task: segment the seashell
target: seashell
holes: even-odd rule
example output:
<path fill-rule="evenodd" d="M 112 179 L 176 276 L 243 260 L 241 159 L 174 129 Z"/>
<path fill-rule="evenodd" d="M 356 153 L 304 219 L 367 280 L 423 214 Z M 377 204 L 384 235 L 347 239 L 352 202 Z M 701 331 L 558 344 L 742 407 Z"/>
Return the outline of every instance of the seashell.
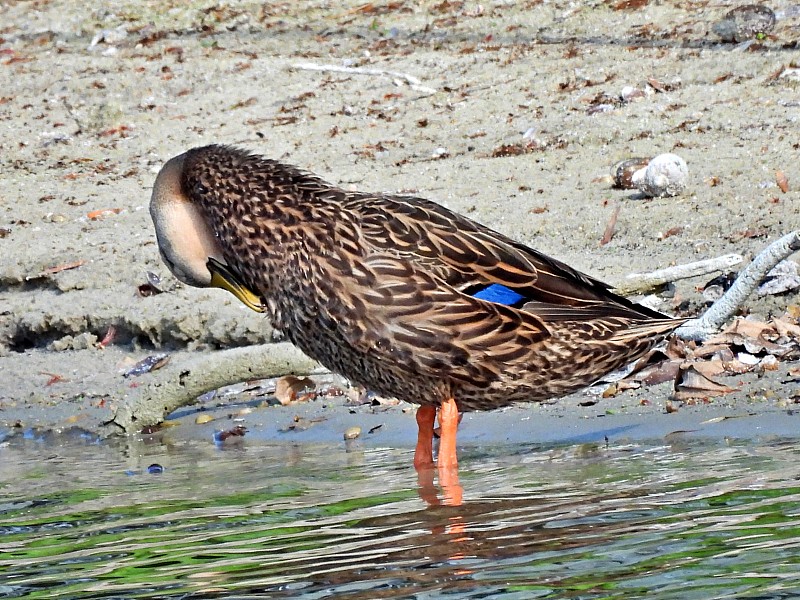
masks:
<path fill-rule="evenodd" d="M 123 372 L 123 377 L 137 377 L 163 367 L 169 362 L 170 356 L 165 353 L 161 353 L 149 356 L 136 363 L 133 367 Z"/>
<path fill-rule="evenodd" d="M 724 19 L 715 24 L 712 28 L 715 34 L 719 36 L 723 42 L 741 42 L 768 34 L 774 27 L 776 20 L 775 14 L 770 8 L 760 5 L 746 5 L 735 8 L 727 13 Z"/>
<path fill-rule="evenodd" d="M 688 176 L 688 168 L 684 160 L 675 154 L 667 153 L 654 157 L 648 164 L 646 168 L 636 171 L 631 178 L 632 183 L 645 195 L 653 197 L 678 196 L 686 187 Z"/>
<path fill-rule="evenodd" d="M 635 157 L 618 162 L 612 167 L 613 187 L 620 189 L 634 189 L 637 187 L 632 181 L 632 177 L 635 172 L 647 166 L 651 158 L 641 157 Z"/>
<path fill-rule="evenodd" d="M 624 86 L 620 92 L 620 96 L 624 103 L 628 103 L 640 100 L 646 97 L 646 92 L 638 88 L 630 86 Z"/>

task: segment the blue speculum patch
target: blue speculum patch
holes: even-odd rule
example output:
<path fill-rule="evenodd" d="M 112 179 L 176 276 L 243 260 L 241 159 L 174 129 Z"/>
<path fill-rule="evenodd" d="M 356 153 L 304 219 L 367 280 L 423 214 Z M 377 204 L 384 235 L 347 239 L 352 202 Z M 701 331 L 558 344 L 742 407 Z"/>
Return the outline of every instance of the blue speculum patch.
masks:
<path fill-rule="evenodd" d="M 515 305 L 525 298 L 524 296 L 500 284 L 492 284 L 471 295 L 479 299 L 509 306 Z"/>

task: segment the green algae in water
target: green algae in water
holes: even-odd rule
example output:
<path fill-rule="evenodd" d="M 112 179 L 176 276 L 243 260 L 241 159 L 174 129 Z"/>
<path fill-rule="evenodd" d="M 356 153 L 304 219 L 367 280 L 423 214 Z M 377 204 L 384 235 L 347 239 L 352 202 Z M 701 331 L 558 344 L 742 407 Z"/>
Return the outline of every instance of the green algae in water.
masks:
<path fill-rule="evenodd" d="M 800 524 L 799 447 L 793 443 L 697 445 L 601 448 L 587 456 L 571 449 L 491 449 L 462 463 L 463 507 L 429 506 L 421 500 L 410 451 L 365 451 L 355 458 L 337 447 L 251 447 L 236 454 L 190 444 L 180 448 L 148 448 L 142 463 L 157 461 L 169 464 L 163 475 L 124 476 L 131 460 L 113 451 L 76 445 L 54 449 L 55 458 L 41 461 L 41 448 L 11 445 L 2 457 L 26 466 L 37 477 L 0 481 L 0 585 L 7 597 L 54 598 L 160 597 L 167 598 L 260 594 L 278 598 L 406 598 L 413 594 L 436 597 L 624 599 L 645 595 L 654 599 L 764 596 L 776 598 L 800 588 Z"/>

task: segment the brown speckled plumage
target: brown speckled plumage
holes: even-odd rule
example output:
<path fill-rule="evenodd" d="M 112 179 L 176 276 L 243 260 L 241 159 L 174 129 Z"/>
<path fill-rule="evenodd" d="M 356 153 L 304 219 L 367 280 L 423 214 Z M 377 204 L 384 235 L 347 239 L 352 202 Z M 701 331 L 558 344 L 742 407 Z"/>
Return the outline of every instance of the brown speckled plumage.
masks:
<path fill-rule="evenodd" d="M 216 238 L 225 262 L 245 286 L 261 297 L 273 325 L 310 356 L 332 370 L 379 393 L 420 404 L 435 405 L 454 397 L 460 410 L 490 410 L 517 401 L 537 401 L 573 392 L 644 354 L 682 322 L 630 302 L 611 293 L 605 284 L 432 202 L 417 198 L 348 192 L 293 167 L 225 146 L 206 146 L 181 155 L 180 185 L 183 195 L 197 208 Z M 527 302 L 518 309 L 473 297 L 474 291 L 496 282 L 525 296 Z"/>

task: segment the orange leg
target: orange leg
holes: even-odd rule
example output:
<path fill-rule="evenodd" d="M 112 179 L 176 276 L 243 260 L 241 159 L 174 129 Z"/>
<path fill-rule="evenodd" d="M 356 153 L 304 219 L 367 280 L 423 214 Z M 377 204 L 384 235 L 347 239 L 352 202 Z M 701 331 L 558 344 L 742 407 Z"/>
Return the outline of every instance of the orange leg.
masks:
<path fill-rule="evenodd" d="M 456 441 L 459 418 L 458 408 L 454 399 L 451 398 L 442 402 L 439 412 L 440 436 L 438 464 L 439 481 L 444 494 L 443 504 L 457 506 L 462 503 L 463 491 L 459 483 L 458 472 L 458 463 L 456 451 Z"/>
<path fill-rule="evenodd" d="M 424 469 L 432 469 L 434 465 L 432 447 L 434 422 L 436 414 L 436 408 L 433 406 L 422 406 L 417 410 L 416 417 L 418 428 L 418 438 L 414 458 L 414 465 L 417 470 Z"/>
<path fill-rule="evenodd" d="M 454 399 L 451 398 L 442 402 L 439 412 L 440 434 L 440 438 L 438 464 L 439 469 L 446 469 L 457 470 L 458 464 L 456 450 L 456 438 L 459 419 L 459 415 L 456 403 Z"/>

